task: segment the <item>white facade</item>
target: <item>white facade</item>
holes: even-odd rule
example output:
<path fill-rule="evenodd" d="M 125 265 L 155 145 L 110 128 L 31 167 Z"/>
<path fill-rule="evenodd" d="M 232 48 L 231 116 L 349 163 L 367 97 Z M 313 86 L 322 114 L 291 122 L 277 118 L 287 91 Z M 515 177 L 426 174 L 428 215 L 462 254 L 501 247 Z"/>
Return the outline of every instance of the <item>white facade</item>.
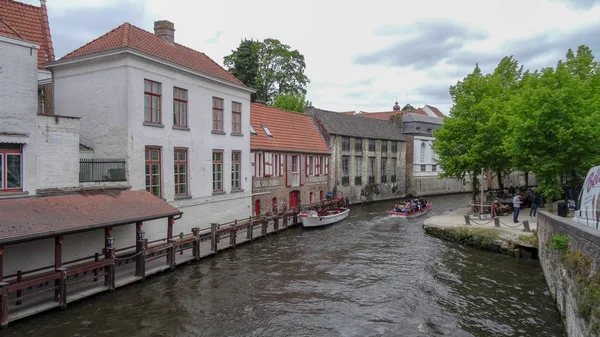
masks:
<path fill-rule="evenodd" d="M 133 52 L 126 52 L 115 55 L 100 57 L 87 61 L 68 61 L 54 65 L 54 97 L 56 109 L 66 114 L 81 117 L 81 135 L 92 149 L 96 158 L 123 158 L 127 160 L 127 180 L 133 189 L 146 189 L 145 160 L 145 149 L 149 146 L 160 148 L 162 197 L 184 212 L 183 218 L 175 222 L 174 233 L 189 233 L 192 227 L 208 228 L 211 222 L 226 222 L 248 217 L 251 213 L 250 132 L 250 90 L 210 78 L 155 59 L 151 59 Z M 161 84 L 161 125 L 150 126 L 144 122 L 144 80 L 150 80 Z M 188 196 L 175 197 L 174 148 L 186 148 L 188 152 Z M 173 87 L 188 90 L 188 130 L 173 127 Z M 223 192 L 213 194 L 212 154 L 214 150 L 223 151 Z M 212 97 L 224 99 L 224 134 L 212 133 Z M 231 161 L 232 151 L 240 151 L 242 155 L 241 191 L 233 191 L 231 187 Z M 242 136 L 232 135 L 232 101 L 242 103 Z M 155 232 L 145 225 L 150 240 L 153 235 L 165 237 L 163 220 Z"/>
<path fill-rule="evenodd" d="M 413 149 L 413 177 L 422 176 L 438 176 L 442 173 L 441 169 L 437 164 L 437 156 L 432 148 L 434 137 L 422 136 L 414 136 Z"/>

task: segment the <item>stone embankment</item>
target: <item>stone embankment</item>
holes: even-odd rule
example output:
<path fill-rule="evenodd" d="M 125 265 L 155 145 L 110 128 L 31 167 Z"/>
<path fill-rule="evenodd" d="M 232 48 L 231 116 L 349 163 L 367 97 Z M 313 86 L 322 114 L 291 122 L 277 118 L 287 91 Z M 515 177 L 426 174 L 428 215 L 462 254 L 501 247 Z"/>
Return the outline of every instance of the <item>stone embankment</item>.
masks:
<path fill-rule="evenodd" d="M 496 252 L 516 257 L 530 257 L 537 258 L 537 218 L 528 216 L 529 208 L 519 216 L 519 220 L 528 222 L 530 231 L 525 231 L 523 222 L 513 224 L 512 214 L 508 216 L 499 216 L 497 221 L 491 220 L 470 219 L 467 225 L 465 218 L 470 212 L 470 206 L 425 219 L 423 226 L 426 233 L 432 236 L 489 251 Z"/>

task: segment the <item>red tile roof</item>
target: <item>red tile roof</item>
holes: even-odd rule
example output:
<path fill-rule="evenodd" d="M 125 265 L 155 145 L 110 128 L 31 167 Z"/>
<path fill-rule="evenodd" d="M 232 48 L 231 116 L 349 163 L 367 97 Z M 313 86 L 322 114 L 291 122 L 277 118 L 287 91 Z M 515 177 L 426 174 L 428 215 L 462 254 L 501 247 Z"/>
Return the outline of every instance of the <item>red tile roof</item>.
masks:
<path fill-rule="evenodd" d="M 50 197 L 20 199 L 0 200 L 0 244 L 14 243 L 73 233 L 155 219 L 182 214 L 179 210 L 163 200 L 143 190 L 116 192 L 112 195 L 106 193 L 88 194 L 78 194 Z M 165 220 L 165 236 L 167 224 Z"/>
<path fill-rule="evenodd" d="M 11 0 L 0 0 L 0 35 L 3 35 L 35 43 L 41 45 L 38 54 L 38 68 L 42 69 L 45 62 L 54 61 L 54 53 L 47 14 L 47 10 L 45 5 L 38 7 Z"/>
<path fill-rule="evenodd" d="M 251 150 L 271 150 L 310 153 L 318 153 L 329 154 L 329 150 L 324 140 L 316 127 L 313 123 L 311 117 L 300 113 L 292 112 L 272 107 L 257 103 L 252 103 L 250 109 L 251 124 L 258 135 L 251 135 Z M 274 137 L 269 137 L 263 129 L 262 125 L 266 126 Z"/>
<path fill-rule="evenodd" d="M 70 53 L 61 58 L 61 60 L 72 59 L 123 48 L 130 48 L 193 70 L 200 72 L 243 86 L 244 84 L 214 61 L 205 54 L 176 43 L 170 44 L 161 37 L 150 32 L 144 30 L 128 23 L 124 23 L 116 28 Z"/>

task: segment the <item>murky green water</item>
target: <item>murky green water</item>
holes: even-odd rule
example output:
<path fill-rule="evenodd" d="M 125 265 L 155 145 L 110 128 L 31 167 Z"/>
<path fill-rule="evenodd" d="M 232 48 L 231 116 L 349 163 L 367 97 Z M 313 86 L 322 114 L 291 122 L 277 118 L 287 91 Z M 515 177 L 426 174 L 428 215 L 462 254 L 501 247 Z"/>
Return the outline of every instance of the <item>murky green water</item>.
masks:
<path fill-rule="evenodd" d="M 366 337 L 371 336 L 565 336 L 564 328 L 551 300 L 538 261 L 519 260 L 466 248 L 426 236 L 422 229 L 422 218 L 409 221 L 384 216 L 390 202 L 353 207 L 350 217 L 343 222 L 323 229 L 314 230 L 292 229 L 200 262 L 179 268 L 174 272 L 151 277 L 143 283 L 130 286 L 70 305 L 67 311 L 54 311 L 13 323 L 0 336 L 237 336 L 241 337 L 344 336 Z M 433 214 L 466 206 L 469 195 L 434 197 Z"/>

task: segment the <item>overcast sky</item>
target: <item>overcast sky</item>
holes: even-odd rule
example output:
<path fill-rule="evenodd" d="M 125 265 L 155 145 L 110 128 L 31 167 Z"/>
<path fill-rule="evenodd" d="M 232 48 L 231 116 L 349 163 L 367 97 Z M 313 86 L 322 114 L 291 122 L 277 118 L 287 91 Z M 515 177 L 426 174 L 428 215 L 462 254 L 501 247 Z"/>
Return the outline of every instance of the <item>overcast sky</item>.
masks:
<path fill-rule="evenodd" d="M 484 72 L 490 72 L 504 55 L 512 55 L 529 70 L 553 65 L 571 48 L 584 44 L 592 48 L 597 58 L 600 54 L 600 0 L 480 0 L 394 1 L 371 0 L 367 1 L 309 0 L 300 1 L 270 0 L 227 0 L 223 1 L 157 0 L 47 0 L 49 17 L 56 55 L 60 57 L 125 22 L 153 32 L 154 20 L 166 19 L 175 23 L 175 41 L 203 52 L 222 65 L 224 56 L 237 47 L 242 38 L 275 38 L 301 52 L 306 58 L 306 73 L 311 81 L 308 87 L 308 99 L 319 108 L 342 111 L 390 111 L 397 96 L 400 106 L 409 103 L 416 107 L 426 104 L 436 106 L 446 114 L 453 105 L 447 89 L 469 73 L 477 61 Z M 39 5 L 38 0 L 25 0 L 29 3 Z"/>

